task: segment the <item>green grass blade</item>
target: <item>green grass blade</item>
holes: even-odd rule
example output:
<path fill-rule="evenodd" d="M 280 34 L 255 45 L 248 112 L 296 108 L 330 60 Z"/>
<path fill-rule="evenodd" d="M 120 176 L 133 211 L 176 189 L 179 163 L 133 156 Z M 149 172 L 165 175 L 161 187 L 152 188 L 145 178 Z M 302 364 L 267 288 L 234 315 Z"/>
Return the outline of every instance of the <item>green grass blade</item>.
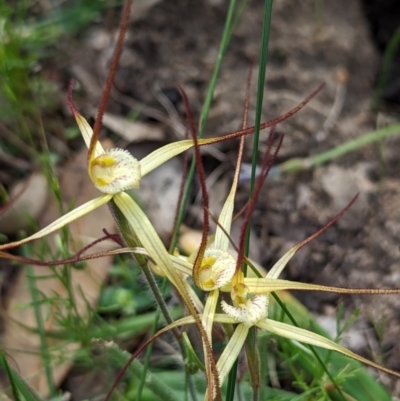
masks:
<path fill-rule="evenodd" d="M 272 12 L 273 0 L 265 0 L 264 13 L 260 54 L 259 71 L 257 86 L 256 114 L 255 123 L 255 129 L 253 141 L 253 148 L 252 167 L 250 189 L 250 197 L 252 196 L 254 189 L 256 178 L 256 170 L 258 159 L 258 153 L 261 119 L 263 106 L 264 90 L 267 64 L 268 60 L 268 53 Z M 234 397 L 237 372 L 237 361 L 229 374 L 228 383 L 227 401 L 233 401 Z M 246 235 L 245 253 L 247 257 L 249 253 L 250 240 L 251 222 L 249 222 Z M 244 274 L 246 277 L 247 270 L 247 266 L 245 263 L 244 268 Z"/>
<path fill-rule="evenodd" d="M 35 317 L 36 322 L 38 331 L 38 335 L 40 340 L 40 352 L 43 359 L 45 372 L 49 392 L 50 396 L 55 394 L 55 384 L 53 378 L 51 355 L 48 347 L 42 314 L 41 308 L 41 304 L 39 299 L 38 292 L 36 285 L 36 279 L 34 275 L 34 271 L 32 266 L 27 266 L 27 274 L 31 296 L 32 298 Z"/>
<path fill-rule="evenodd" d="M 154 394 L 162 400 L 179 400 L 179 399 L 173 389 L 168 386 L 162 381 L 156 375 L 146 370 L 147 374 L 146 383 L 146 387 L 150 389 Z M 131 355 L 127 352 L 120 349 L 118 347 L 114 342 L 109 348 L 109 346 L 105 347 L 105 351 L 107 349 L 111 356 L 123 366 L 130 360 Z M 137 360 L 135 360 L 129 365 L 128 372 L 132 374 L 138 378 L 142 377 L 144 368 L 142 364 Z"/>
<path fill-rule="evenodd" d="M 229 6 L 224 28 L 215 66 L 202 109 L 200 119 L 198 137 L 203 138 L 205 128 L 209 113 L 216 85 L 220 72 L 222 64 L 232 33 L 232 27 L 234 23 L 234 13 L 236 0 L 230 0 Z M 172 245 L 171 249 L 175 249 L 180 228 L 187 205 L 189 197 L 189 194 L 195 171 L 195 160 L 193 159 L 189 169 L 184 190 L 180 209 L 178 214 L 177 223 L 174 229 L 172 240 Z"/>
<path fill-rule="evenodd" d="M 374 96 L 373 105 L 377 106 L 381 99 L 385 88 L 388 82 L 390 71 L 393 65 L 394 60 L 398 51 L 400 47 L 400 28 L 399 26 L 390 39 L 385 50 L 382 63 L 382 68 L 378 78 L 377 88 Z"/>
<path fill-rule="evenodd" d="M 335 159 L 349 153 L 357 150 L 369 144 L 380 141 L 391 136 L 400 134 L 400 124 L 395 124 L 381 129 L 362 135 L 357 138 L 348 141 L 336 147 L 312 156 L 305 158 L 293 158 L 277 166 L 279 172 L 284 173 L 288 173 L 305 170 L 322 164 Z"/>
<path fill-rule="evenodd" d="M 332 376 L 336 377 L 343 368 L 347 365 L 347 378 L 339 385 L 343 393 L 351 396 L 358 400 L 369 401 L 379 400 L 382 401 L 391 401 L 391 397 L 388 393 L 376 379 L 371 376 L 367 369 L 358 362 L 338 353 L 333 353 L 329 361 L 329 370 Z M 325 337 L 329 338 L 328 333 L 319 326 L 310 312 L 297 300 L 289 292 L 280 292 L 280 297 L 284 302 L 286 306 L 296 318 L 299 327 L 308 328 L 312 327 L 312 331 Z M 310 378 L 315 376 L 315 366 L 310 366 L 304 358 L 299 358 L 295 360 L 307 374 Z M 279 315 L 281 311 L 277 304 L 271 299 L 270 306 L 270 315 L 275 316 Z M 315 351 L 321 359 L 325 358 L 329 351 L 315 347 Z M 342 401 L 343 399 L 336 391 L 332 394 L 332 398 Z M 290 319 L 284 315 L 283 322 L 291 323 Z M 277 338 L 278 342 L 283 340 Z M 349 374 L 354 371 L 354 374 Z"/>
<path fill-rule="evenodd" d="M 12 373 L 11 369 L 3 352 L 1 352 L 1 363 L 4 367 L 6 371 L 10 384 L 12 391 L 13 396 L 15 401 L 21 401 L 21 399 L 19 395 L 19 392 Z"/>
<path fill-rule="evenodd" d="M 13 396 L 16 401 L 21 401 L 20 393 L 22 395 L 25 401 L 45 401 L 41 397 L 34 392 L 8 363 L 4 352 L 0 351 L 0 368 L 3 368 L 5 370 L 11 385 Z"/>

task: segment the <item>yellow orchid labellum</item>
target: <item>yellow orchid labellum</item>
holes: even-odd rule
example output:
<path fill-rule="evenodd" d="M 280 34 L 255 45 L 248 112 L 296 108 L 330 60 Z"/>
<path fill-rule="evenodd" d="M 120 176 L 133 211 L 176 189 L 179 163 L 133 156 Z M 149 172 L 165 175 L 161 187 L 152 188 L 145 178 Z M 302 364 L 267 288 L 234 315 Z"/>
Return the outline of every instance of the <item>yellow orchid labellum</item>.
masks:
<path fill-rule="evenodd" d="M 223 301 L 221 303 L 222 308 L 224 312 L 238 322 L 243 324 L 249 327 L 253 326 L 263 319 L 267 318 L 268 310 L 268 296 L 262 295 L 256 295 L 251 299 L 246 297 L 244 298 L 240 297 L 241 302 L 239 302 L 235 299 L 233 299 L 235 306 L 230 305 Z"/>
<path fill-rule="evenodd" d="M 235 258 L 225 251 L 214 248 L 209 248 L 205 250 L 204 256 L 199 269 L 199 277 L 197 282 L 197 286 L 204 291 L 211 291 L 219 288 L 229 283 L 236 269 L 236 262 Z"/>
<path fill-rule="evenodd" d="M 249 327 L 253 326 L 261 320 L 266 318 L 268 313 L 268 296 L 258 294 L 250 297 L 249 287 L 244 282 L 244 277 L 243 273 L 240 269 L 232 279 L 232 283 L 231 297 L 233 305 L 229 305 L 225 300 L 221 300 L 221 307 L 226 314 L 239 322 L 244 324 Z"/>
<path fill-rule="evenodd" d="M 104 154 L 91 160 L 89 168 L 89 175 L 97 189 L 106 193 L 113 194 L 132 188 L 138 188 L 139 186 L 141 175 L 139 161 L 132 156 L 128 151 L 121 149 L 111 149 Z"/>

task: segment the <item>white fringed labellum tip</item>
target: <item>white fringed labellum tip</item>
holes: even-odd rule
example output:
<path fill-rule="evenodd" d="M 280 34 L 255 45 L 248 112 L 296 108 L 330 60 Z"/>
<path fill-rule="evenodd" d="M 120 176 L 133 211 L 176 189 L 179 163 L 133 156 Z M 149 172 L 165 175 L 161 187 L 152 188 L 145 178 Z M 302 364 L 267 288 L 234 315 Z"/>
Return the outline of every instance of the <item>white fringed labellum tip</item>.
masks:
<path fill-rule="evenodd" d="M 199 282 L 195 283 L 204 291 L 211 291 L 219 288 L 227 284 L 232 278 L 235 272 L 236 266 L 236 260 L 227 252 L 214 248 L 210 248 L 205 251 L 203 260 L 200 267 L 199 276 Z"/>
<path fill-rule="evenodd" d="M 141 177 L 141 167 L 139 161 L 132 156 L 128 151 L 121 149 L 110 149 L 105 151 L 105 153 L 93 159 L 90 163 L 90 176 L 96 188 L 105 193 L 110 194 L 114 194 L 132 188 L 138 188 Z"/>
<path fill-rule="evenodd" d="M 242 302 L 237 304 L 237 306 L 233 306 L 228 304 L 224 301 L 221 302 L 222 309 L 227 315 L 241 323 L 249 327 L 253 326 L 262 320 L 266 319 L 268 315 L 268 304 L 269 300 L 268 296 L 262 295 L 256 295 L 251 299 L 246 299 Z"/>

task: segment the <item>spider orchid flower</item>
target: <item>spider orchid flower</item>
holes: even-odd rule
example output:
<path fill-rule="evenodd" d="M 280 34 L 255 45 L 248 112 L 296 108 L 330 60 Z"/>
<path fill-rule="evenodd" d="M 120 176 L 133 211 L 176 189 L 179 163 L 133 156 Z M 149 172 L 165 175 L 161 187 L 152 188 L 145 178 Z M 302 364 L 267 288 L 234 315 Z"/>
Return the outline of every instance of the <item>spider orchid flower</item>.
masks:
<path fill-rule="evenodd" d="M 140 161 L 134 158 L 128 151 L 121 149 L 111 149 L 105 150 L 97 139 L 97 135 L 93 135 L 93 130 L 86 120 L 78 111 L 73 104 L 71 98 L 72 85 L 69 90 L 69 104 L 88 149 L 88 173 L 93 183 L 102 195 L 76 208 L 34 234 L 22 240 L 0 245 L 0 250 L 6 250 L 46 236 L 60 229 L 75 220 L 107 203 L 112 199 L 122 207 L 121 212 L 125 215 L 127 204 L 131 202 L 127 200 L 128 195 L 124 191 L 131 188 L 139 188 L 141 179 L 170 159 L 193 147 L 195 141 L 191 139 L 177 141 L 157 149 Z M 322 89 L 323 85 L 321 85 L 294 108 L 281 116 L 261 124 L 261 130 L 285 120 L 300 110 Z M 209 145 L 250 134 L 254 132 L 254 127 L 250 127 L 221 136 L 197 140 L 199 146 Z"/>
<path fill-rule="evenodd" d="M 222 384 L 240 353 L 248 334 L 250 327 L 255 326 L 262 330 L 294 341 L 335 351 L 390 374 L 400 377 L 400 373 L 391 370 L 360 356 L 331 340 L 307 330 L 274 320 L 268 318 L 268 311 L 269 293 L 284 290 L 298 290 L 319 291 L 350 294 L 400 294 L 400 289 L 353 289 L 310 284 L 278 279 L 279 275 L 297 251 L 327 228 L 326 227 L 292 248 L 272 267 L 265 278 L 245 278 L 241 271 L 235 275 L 230 285 L 222 287 L 221 291 L 230 291 L 232 304 L 222 301 L 221 305 L 225 315 L 214 315 L 214 321 L 221 323 L 239 323 L 218 361 L 217 366 L 220 382 Z"/>
<path fill-rule="evenodd" d="M 159 270 L 160 274 L 164 275 L 176 289 L 182 298 L 191 315 L 195 317 L 200 329 L 205 336 L 204 330 L 197 315 L 198 313 L 187 290 L 186 286 L 180 274 L 174 266 L 165 247 L 147 216 L 136 202 L 124 191 L 131 188 L 139 188 L 141 178 L 171 158 L 193 147 L 193 140 L 184 140 L 172 143 L 158 149 L 140 161 L 136 159 L 127 151 L 120 149 L 105 150 L 97 139 L 93 137 L 93 130 L 85 119 L 74 106 L 69 95 L 69 103 L 73 113 L 88 149 L 88 174 L 96 188 L 104 193 L 71 211 L 36 233 L 22 240 L 0 246 L 0 257 L 6 255 L 2 250 L 14 247 L 46 236 L 99 207 L 113 200 L 132 228 L 139 243 L 143 247 L 153 263 Z M 244 135 L 242 131 L 220 137 L 198 140 L 199 145 L 210 144 Z M 211 349 L 208 345 L 205 356 L 205 363 L 210 374 L 216 376 L 215 364 L 212 359 Z"/>
<path fill-rule="evenodd" d="M 345 212 L 343 211 L 315 234 L 295 246 L 279 259 L 264 278 L 246 278 L 241 270 L 237 271 L 229 283 L 218 288 L 221 292 L 231 292 L 231 302 L 221 301 L 221 306 L 224 313 L 215 313 L 211 310 L 213 323 L 232 324 L 237 324 L 234 332 L 230 338 L 216 365 L 219 376 L 219 384 L 222 385 L 229 373 L 234 363 L 242 350 L 251 327 L 255 327 L 281 337 L 313 346 L 320 347 L 337 352 L 389 374 L 400 377 L 400 373 L 384 367 L 357 354 L 329 339 L 307 330 L 274 320 L 268 318 L 269 293 L 281 290 L 299 290 L 320 291 L 351 294 L 400 294 L 400 289 L 353 289 L 309 284 L 277 279 L 287 264 L 297 251 L 334 223 Z M 195 322 L 192 316 L 187 316 L 162 329 L 160 333 L 181 325 L 191 324 Z M 200 317 L 204 323 L 210 319 L 206 314 L 206 308 Z M 188 269 L 182 265 L 180 269 L 184 271 Z M 210 399 L 206 393 L 205 400 Z"/>
<path fill-rule="evenodd" d="M 193 147 L 193 140 L 181 140 L 164 146 L 156 150 L 141 160 L 135 159 L 128 151 L 121 149 L 104 149 L 98 140 L 88 154 L 88 173 L 94 185 L 103 194 L 74 209 L 36 233 L 22 240 L 0 245 L 0 250 L 12 248 L 46 236 L 88 213 L 107 203 L 113 198 L 125 216 L 130 215 L 128 210 L 133 201 L 124 191 L 133 188 L 139 188 L 140 180 L 152 171 L 170 159 Z M 73 113 L 84 140 L 89 149 L 93 131 L 89 124 L 70 102 Z M 219 137 L 198 140 L 200 146 L 220 142 L 232 138 L 236 138 L 252 131 L 238 132 Z M 134 207 L 136 214 L 139 207 Z"/>
<path fill-rule="evenodd" d="M 243 152 L 244 142 L 242 137 L 240 145 L 238 161 L 231 188 L 220 214 L 215 234 L 214 241 L 204 251 L 204 253 L 198 263 L 194 263 L 192 272 L 194 281 L 197 287 L 209 294 L 205 304 L 203 316 L 203 322 L 210 344 L 212 341 L 212 331 L 214 316 L 219 298 L 220 288 L 230 283 L 233 276 L 236 270 L 236 259 L 228 252 L 229 246 L 229 235 L 232 223 L 234 206 L 234 202 L 240 171 L 240 164 Z"/>
<path fill-rule="evenodd" d="M 209 266 L 217 268 L 217 254 L 206 254 L 200 267 L 197 282 L 194 274 L 195 283 L 202 289 L 210 292 L 201 318 L 205 326 L 208 337 L 211 343 L 211 331 L 213 323 L 224 323 L 237 324 L 234 332 L 228 342 L 216 365 L 218 372 L 219 384 L 222 385 L 243 348 L 251 326 L 294 341 L 335 351 L 390 374 L 400 377 L 400 373 L 393 371 L 360 356 L 331 340 L 307 330 L 274 320 L 268 318 L 269 293 L 281 290 L 298 290 L 319 291 L 350 294 L 400 294 L 400 289 L 354 289 L 303 283 L 279 279 L 280 274 L 297 251 L 314 239 L 331 226 L 340 218 L 355 201 L 356 197 L 342 211 L 316 233 L 293 247 L 277 261 L 264 278 L 255 278 L 245 277 L 242 270 L 237 268 L 243 264 L 239 256 L 233 275 L 230 261 L 227 275 L 222 275 L 219 268 L 209 271 Z M 220 233 L 218 237 L 220 251 L 227 248 L 229 239 L 223 229 L 230 228 L 231 221 L 228 217 L 228 205 L 233 205 L 233 201 L 227 201 L 219 219 L 219 225 Z M 230 302 L 221 301 L 221 306 L 224 314 L 215 313 L 218 297 L 217 292 L 228 292 L 231 296 Z M 174 264 L 178 269 L 187 274 L 190 269 L 187 264 L 174 260 Z M 193 323 L 193 317 L 187 317 L 175 322 L 174 325 Z M 250 214 L 256 195 L 247 209 L 246 213 Z M 235 182 L 227 199 L 234 195 Z M 228 276 L 232 277 L 227 284 L 222 284 Z M 207 393 L 205 399 L 209 399 Z"/>

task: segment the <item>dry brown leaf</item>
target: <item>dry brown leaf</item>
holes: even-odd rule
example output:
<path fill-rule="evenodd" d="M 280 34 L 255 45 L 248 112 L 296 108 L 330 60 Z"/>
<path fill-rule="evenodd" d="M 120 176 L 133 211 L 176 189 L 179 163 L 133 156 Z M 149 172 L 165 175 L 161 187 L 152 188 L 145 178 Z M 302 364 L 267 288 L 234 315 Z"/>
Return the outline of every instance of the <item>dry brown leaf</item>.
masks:
<path fill-rule="evenodd" d="M 7 317 L 3 339 L 3 346 L 10 358 L 12 364 L 37 392 L 45 396 L 49 393 L 44 371 L 44 362 L 40 354 L 40 343 L 38 335 L 28 332 L 21 327 L 18 322 L 33 328 L 37 327 L 33 308 L 20 308 L 32 301 L 25 269 L 22 269 L 8 300 Z M 111 263 L 111 256 L 99 259 L 88 261 L 84 270 L 71 269 L 71 275 L 72 285 L 79 315 L 84 318 L 87 314 L 87 304 L 94 306 L 97 300 L 100 288 L 108 272 L 108 268 Z M 87 159 L 87 151 L 83 150 L 78 156 L 64 167 L 60 180 L 61 189 L 66 209 L 72 200 L 76 206 L 100 195 L 88 178 L 86 167 Z M 72 251 L 77 251 L 94 239 L 102 236 L 102 229 L 114 230 L 114 222 L 105 205 L 69 225 Z M 48 339 L 47 343 L 50 348 L 57 347 L 56 357 L 51 360 L 56 364 L 52 368 L 55 384 L 59 384 L 63 379 L 70 368 L 75 350 L 79 348 L 79 343 L 68 343 L 62 344 L 61 340 Z M 37 280 L 37 286 L 40 292 L 49 297 L 57 296 L 63 299 L 67 298 L 67 291 L 60 281 L 54 278 L 43 280 Z M 57 202 L 52 198 L 41 222 L 41 226 L 45 226 L 59 216 Z M 58 328 L 54 313 L 56 309 L 48 310 L 43 309 L 44 323 L 46 330 L 54 330 Z M 34 271 L 36 278 L 50 273 L 48 268 L 35 266 Z M 97 247 L 91 248 L 93 252 L 104 249 L 104 243 L 101 248 Z M 63 305 L 58 313 L 67 313 Z M 109 142 L 102 145 L 106 147 L 111 147 Z"/>
<path fill-rule="evenodd" d="M 160 238 L 167 244 L 173 229 L 175 211 L 178 200 L 181 181 L 182 161 L 178 158 L 174 158 L 164 163 L 161 168 L 154 170 L 143 179 L 140 184 L 140 190 L 135 190 L 131 191 L 134 197 L 137 197 L 143 205 L 147 216 L 148 216 Z M 145 148 L 147 147 L 138 145 L 134 148 Z"/>
<path fill-rule="evenodd" d="M 103 117 L 103 125 L 112 131 L 131 143 L 135 143 L 143 141 L 161 141 L 165 139 L 164 132 L 160 125 L 153 124 L 136 121 L 130 121 L 123 117 L 109 113 L 105 113 Z M 96 115 L 97 111 L 93 109 L 92 113 L 94 117 Z"/>
<path fill-rule="evenodd" d="M 26 229 L 29 227 L 31 219 L 36 220 L 38 216 L 42 213 L 45 206 L 48 195 L 48 184 L 46 178 L 41 174 L 35 173 L 26 180 L 18 182 L 10 191 L 10 200 L 17 198 L 14 204 L 3 213 L 0 216 L 0 232 L 6 234 L 13 234 L 20 230 Z"/>

